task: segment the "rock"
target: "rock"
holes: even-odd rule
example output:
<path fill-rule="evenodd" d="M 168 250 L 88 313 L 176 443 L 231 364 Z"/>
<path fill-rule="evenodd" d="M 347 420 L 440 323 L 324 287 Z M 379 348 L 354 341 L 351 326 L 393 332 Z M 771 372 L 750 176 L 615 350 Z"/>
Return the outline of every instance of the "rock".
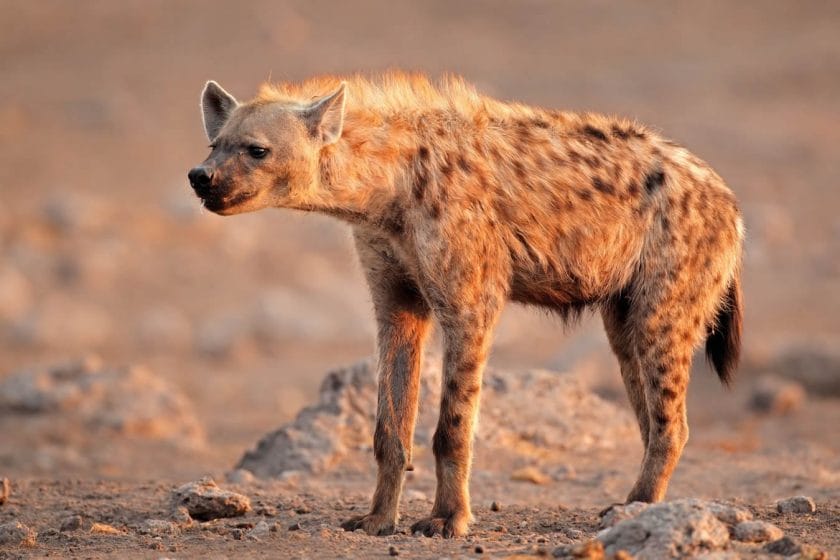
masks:
<path fill-rule="evenodd" d="M 123 531 L 116 528 L 109 524 L 103 523 L 95 522 L 90 526 L 89 532 L 94 534 L 113 535 L 124 535 Z"/>
<path fill-rule="evenodd" d="M 555 548 L 552 554 L 555 558 L 574 559 L 601 560 L 605 558 L 605 551 L 603 543 L 598 540 L 594 539 L 583 543 L 566 545 Z"/>
<path fill-rule="evenodd" d="M 625 439 L 638 437 L 635 422 L 624 408 L 605 401 L 586 389 L 581 375 L 574 373 L 559 373 L 537 370 L 518 372 L 500 372 L 489 368 L 484 374 L 481 417 L 475 443 L 479 453 L 523 454 L 529 459 L 541 454 L 569 449 L 584 453 L 588 450 L 613 448 Z M 329 373 L 321 384 L 318 402 L 303 409 L 294 420 L 262 438 L 254 449 L 247 452 L 236 466 L 250 471 L 258 477 L 282 477 L 288 472 L 318 473 L 333 469 L 353 453 L 362 462 L 372 443 L 377 392 L 375 371 L 369 360 Z M 425 357 L 420 390 L 420 403 L 437 403 L 440 399 L 440 358 L 433 354 Z M 414 438 L 421 445 L 428 445 L 437 421 L 437 406 L 421 406 Z M 509 410 L 517 410 L 516 422 L 510 420 Z"/>
<path fill-rule="evenodd" d="M 790 556 L 797 554 L 801 551 L 801 546 L 792 539 L 788 537 L 783 537 L 766 544 L 765 545 L 762 550 L 774 554 L 778 554 L 784 556 Z"/>
<path fill-rule="evenodd" d="M 603 514 L 600 521 L 600 526 L 602 529 L 612 527 L 621 521 L 635 517 L 640 513 L 649 507 L 650 504 L 641 502 L 633 502 L 629 504 L 616 504 L 606 510 Z"/>
<path fill-rule="evenodd" d="M 736 525 L 733 534 L 734 538 L 738 541 L 756 543 L 761 542 L 774 541 L 783 537 L 783 531 L 776 526 L 768 522 L 753 520 L 755 521 L 744 521 Z"/>
<path fill-rule="evenodd" d="M 60 527 L 60 532 L 70 532 L 78 530 L 82 528 L 83 524 L 83 518 L 79 515 L 70 515 L 72 516 L 65 517 L 62 521 Z"/>
<path fill-rule="evenodd" d="M 781 500 L 776 503 L 777 510 L 781 513 L 795 513 L 799 514 L 806 513 L 814 513 L 816 509 L 815 501 L 811 498 L 806 496 L 796 496 L 787 499 Z"/>
<path fill-rule="evenodd" d="M 16 545 L 26 547 L 34 547 L 36 543 L 36 532 L 18 521 L 14 521 L 0 524 L 0 545 Z"/>
<path fill-rule="evenodd" d="M 62 435 L 71 429 L 89 435 L 113 434 L 171 441 L 190 446 L 197 446 L 203 443 L 203 432 L 186 396 L 162 378 L 145 368 L 135 366 L 120 368 L 105 367 L 97 357 L 89 357 L 84 359 L 48 367 L 27 369 L 14 372 L 0 382 L 0 416 L 24 413 L 28 415 L 28 427 L 39 426 L 46 432 L 39 440 L 62 440 L 66 437 L 52 437 L 49 430 L 59 430 Z"/>
<path fill-rule="evenodd" d="M 181 532 L 180 527 L 175 522 L 156 519 L 148 519 L 139 527 L 138 531 L 140 534 L 158 537 L 171 536 L 178 536 Z"/>
<path fill-rule="evenodd" d="M 246 537 L 255 540 L 259 540 L 268 536 L 270 532 L 270 527 L 265 520 L 261 520 L 247 533 Z"/>
<path fill-rule="evenodd" d="M 211 478 L 206 477 L 196 482 L 188 483 L 174 490 L 172 494 L 173 503 L 174 507 L 183 506 L 188 510 L 190 517 L 198 520 L 205 521 L 217 518 L 224 518 L 241 516 L 251 510 L 250 501 L 247 496 L 227 491 L 221 490 Z"/>
<path fill-rule="evenodd" d="M 0 480 L 0 505 L 5 504 L 9 497 L 11 493 L 11 487 L 10 482 L 8 478 L 2 477 Z"/>
<path fill-rule="evenodd" d="M 813 546 L 800 544 L 787 536 L 769 543 L 765 544 L 762 550 L 768 553 L 775 554 L 787 557 L 793 557 L 797 560 L 829 560 L 829 555 L 825 552 L 820 550 Z"/>
<path fill-rule="evenodd" d="M 527 482 L 538 485 L 543 485 L 548 484 L 552 479 L 533 466 L 529 466 L 518 469 L 511 474 L 511 480 L 518 481 Z"/>
<path fill-rule="evenodd" d="M 498 501 L 493 501 L 490 507 L 491 511 L 497 512 L 501 511 L 501 505 Z"/>
<path fill-rule="evenodd" d="M 621 520 L 611 527 L 600 532 L 597 537 L 604 545 L 607 556 L 622 550 L 639 557 L 687 557 L 724 549 L 729 542 L 730 534 L 729 526 L 734 522 L 746 521 L 751 515 L 748 511 L 728 504 L 691 499 L 685 499 L 650 505 L 631 518 Z"/>
<path fill-rule="evenodd" d="M 754 385 L 751 398 L 751 408 L 761 413 L 786 414 L 799 409 L 805 400 L 805 391 L 801 384 L 771 375 L 765 375 L 758 379 Z"/>
<path fill-rule="evenodd" d="M 392 546 L 389 546 L 388 552 L 389 556 L 397 556 L 399 555 L 399 551 L 395 546 L 391 545 Z"/>

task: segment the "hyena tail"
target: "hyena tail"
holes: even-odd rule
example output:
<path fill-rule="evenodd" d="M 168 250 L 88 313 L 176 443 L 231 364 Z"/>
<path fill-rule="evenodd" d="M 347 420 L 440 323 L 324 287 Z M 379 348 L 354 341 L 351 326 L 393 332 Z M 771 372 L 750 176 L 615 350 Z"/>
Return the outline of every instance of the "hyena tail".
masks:
<path fill-rule="evenodd" d="M 740 282 L 740 275 L 736 272 L 720 305 L 715 321 L 710 325 L 705 347 L 707 358 L 714 367 L 722 383 L 728 386 L 737 368 L 740 358 L 743 312 L 742 296 Z"/>

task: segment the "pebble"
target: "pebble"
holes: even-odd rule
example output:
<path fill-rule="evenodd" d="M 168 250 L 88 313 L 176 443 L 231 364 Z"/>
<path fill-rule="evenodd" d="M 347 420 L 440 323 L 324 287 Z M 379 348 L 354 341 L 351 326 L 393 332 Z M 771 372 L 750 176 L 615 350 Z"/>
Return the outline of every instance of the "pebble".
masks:
<path fill-rule="evenodd" d="M 72 515 L 63 519 L 60 526 L 60 532 L 68 532 L 77 530 L 82 527 L 83 520 L 80 515 Z"/>
<path fill-rule="evenodd" d="M 478 554 L 482 554 L 484 553 L 484 549 L 483 546 L 479 545 L 476 545 L 474 549 L 475 553 Z"/>
<path fill-rule="evenodd" d="M 388 550 L 389 556 L 397 556 L 399 555 L 399 551 L 395 546 L 391 545 Z"/>
<path fill-rule="evenodd" d="M 501 510 L 501 505 L 498 501 L 493 501 L 490 507 L 491 511 L 498 512 Z"/>
<path fill-rule="evenodd" d="M 251 510 L 250 499 L 243 495 L 220 489 L 212 478 L 206 477 L 198 481 L 185 484 L 172 492 L 173 505 L 186 507 L 191 518 L 205 521 L 217 518 L 226 518 L 240 516 Z"/>
<path fill-rule="evenodd" d="M 806 496 L 796 496 L 790 498 L 778 501 L 776 505 L 777 509 L 780 513 L 814 513 L 816 509 L 815 501 L 811 498 Z"/>
<path fill-rule="evenodd" d="M 743 542 L 750 542 L 754 543 L 778 540 L 783 537 L 783 531 L 776 526 L 768 522 L 760 521 L 744 521 L 735 526 L 733 535 L 736 540 Z"/>
<path fill-rule="evenodd" d="M 180 534 L 180 527 L 175 523 L 170 521 L 155 519 L 148 519 L 140 526 L 139 531 L 141 534 L 159 537 L 166 536 L 176 536 Z"/>
<path fill-rule="evenodd" d="M 269 535 L 271 529 L 268 524 L 265 520 L 260 520 L 254 527 L 251 531 L 248 532 L 247 537 L 254 540 L 259 540 Z"/>
<path fill-rule="evenodd" d="M 291 531 L 298 531 L 302 529 L 301 523 L 297 522 L 288 527 L 288 530 Z"/>

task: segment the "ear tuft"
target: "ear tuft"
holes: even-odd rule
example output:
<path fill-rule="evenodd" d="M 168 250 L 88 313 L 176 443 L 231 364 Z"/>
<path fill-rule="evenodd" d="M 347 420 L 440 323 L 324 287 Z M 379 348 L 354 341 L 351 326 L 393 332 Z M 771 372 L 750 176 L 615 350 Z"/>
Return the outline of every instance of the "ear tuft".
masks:
<path fill-rule="evenodd" d="M 239 104 L 235 98 L 221 87 L 219 84 L 212 80 L 207 82 L 202 93 L 201 100 L 204 127 L 207 136 L 210 141 L 214 140 L 225 123 L 229 118 L 233 111 Z"/>
<path fill-rule="evenodd" d="M 345 108 L 345 100 L 346 82 L 342 82 L 335 91 L 315 101 L 303 110 L 303 118 L 313 136 L 321 141 L 326 145 L 334 143 L 340 138 L 342 133 Z"/>

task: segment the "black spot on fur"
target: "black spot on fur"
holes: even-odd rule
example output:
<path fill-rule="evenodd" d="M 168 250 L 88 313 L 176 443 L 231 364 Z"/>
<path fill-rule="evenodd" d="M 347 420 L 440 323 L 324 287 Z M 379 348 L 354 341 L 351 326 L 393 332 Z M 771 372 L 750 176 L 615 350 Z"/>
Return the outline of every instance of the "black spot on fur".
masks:
<path fill-rule="evenodd" d="M 596 127 L 591 125 L 587 125 L 583 127 L 582 132 L 586 135 L 590 137 L 604 142 L 608 142 L 608 137 L 603 131 Z"/>
<path fill-rule="evenodd" d="M 462 416 L 460 415 L 454 415 L 451 419 L 450 423 L 452 427 L 459 427 L 462 421 Z"/>
<path fill-rule="evenodd" d="M 422 160 L 427 160 L 429 157 L 429 149 L 425 146 L 420 146 L 418 150 L 418 157 Z"/>
<path fill-rule="evenodd" d="M 472 167 L 470 163 L 465 159 L 463 155 L 461 155 L 458 159 L 458 166 L 466 173 L 470 173 L 472 169 Z"/>
<path fill-rule="evenodd" d="M 514 161 L 514 166 L 515 172 L 517 176 L 520 180 L 524 180 L 526 176 L 526 172 L 524 166 L 520 160 Z"/>
<path fill-rule="evenodd" d="M 620 139 L 625 140 L 629 139 L 631 133 L 615 124 L 611 126 L 611 131 L 614 136 Z"/>
<path fill-rule="evenodd" d="M 616 194 L 612 185 L 603 181 L 598 177 L 593 177 L 592 180 L 593 187 L 600 192 L 610 195 Z"/>
<path fill-rule="evenodd" d="M 668 400 L 674 400 L 678 397 L 678 393 L 672 389 L 668 387 L 667 387 L 662 390 L 662 394 L 665 399 Z"/>
<path fill-rule="evenodd" d="M 395 202 L 386 209 L 382 217 L 381 223 L 381 227 L 389 233 L 396 236 L 403 235 L 405 227 L 404 214 L 401 207 Z"/>
<path fill-rule="evenodd" d="M 549 123 L 543 119 L 539 118 L 534 118 L 532 121 L 532 125 L 536 127 L 545 129 L 550 127 Z"/>
<path fill-rule="evenodd" d="M 578 196 L 583 200 L 587 202 L 592 200 L 593 198 L 593 194 L 591 190 L 586 188 L 583 188 L 577 191 L 576 191 Z"/>
<path fill-rule="evenodd" d="M 665 178 L 664 171 L 658 166 L 646 175 L 645 180 L 645 189 L 649 194 L 654 192 L 664 184 Z"/>

